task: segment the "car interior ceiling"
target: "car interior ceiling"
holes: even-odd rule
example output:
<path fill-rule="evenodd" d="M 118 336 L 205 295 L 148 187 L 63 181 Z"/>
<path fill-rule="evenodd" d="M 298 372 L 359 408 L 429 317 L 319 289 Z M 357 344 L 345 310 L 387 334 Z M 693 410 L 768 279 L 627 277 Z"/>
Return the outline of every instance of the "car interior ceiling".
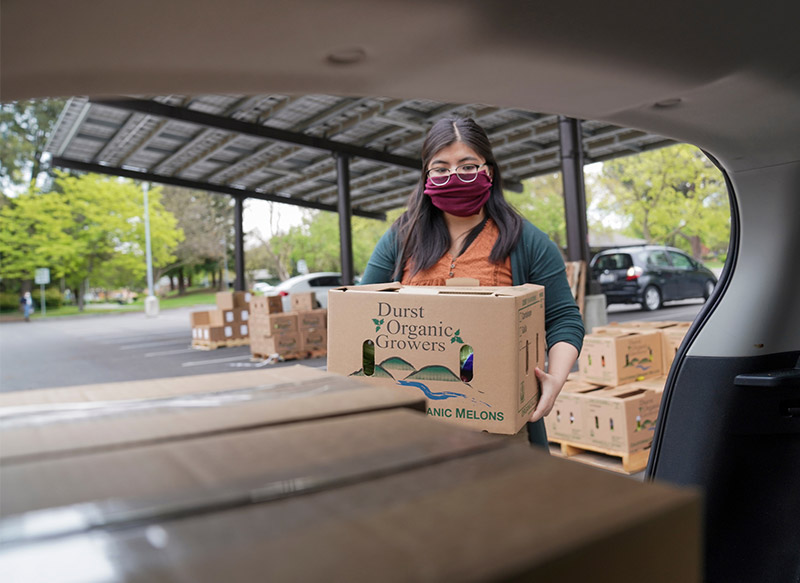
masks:
<path fill-rule="evenodd" d="M 723 169 L 730 190 L 732 235 L 728 259 L 719 284 L 694 323 L 669 375 L 647 477 L 700 487 L 705 495 L 707 581 L 800 582 L 800 416 L 794 413 L 800 395 L 796 381 L 758 385 L 774 371 L 793 368 L 800 355 L 800 271 L 797 266 L 800 243 L 800 75 L 796 23 L 800 21 L 800 3 L 781 2 L 770 8 L 751 0 L 727 9 L 698 2 L 644 6 L 630 1 L 560 3 L 557 7 L 515 0 L 446 2 L 372 2 L 365 0 L 270 2 L 228 0 L 223 11 L 211 0 L 115 3 L 112 11 L 102 0 L 73 3 L 32 0 L 3 4 L 1 101 L 50 96 L 194 93 L 326 93 L 348 95 L 387 95 L 517 107 L 640 128 L 701 147 Z M 345 66 L 326 57 L 333 50 L 363 45 L 366 61 Z"/>

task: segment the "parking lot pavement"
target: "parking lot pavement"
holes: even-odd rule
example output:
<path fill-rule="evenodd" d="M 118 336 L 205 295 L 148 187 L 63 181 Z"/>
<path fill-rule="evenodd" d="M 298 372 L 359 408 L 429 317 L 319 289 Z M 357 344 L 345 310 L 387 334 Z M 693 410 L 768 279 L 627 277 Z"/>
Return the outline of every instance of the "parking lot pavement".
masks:
<path fill-rule="evenodd" d="M 132 313 L 66 318 L 39 319 L 31 322 L 11 322 L 0 325 L 0 391 L 8 391 L 203 374 L 226 372 L 266 366 L 272 367 L 299 364 L 315 367 L 326 367 L 325 358 L 264 365 L 250 361 L 249 346 L 243 346 L 204 351 L 191 348 L 191 332 L 189 326 L 189 311 L 214 308 L 209 305 L 163 311 L 157 318 L 147 318 L 141 313 Z"/>
<path fill-rule="evenodd" d="M 157 318 L 146 318 L 142 312 L 65 318 L 38 319 L 31 322 L 11 322 L 0 324 L 0 391 L 8 391 L 225 372 L 268 366 L 272 367 L 299 364 L 320 368 L 327 366 L 325 358 L 291 361 L 267 365 L 250 361 L 249 346 L 243 346 L 204 351 L 191 348 L 191 335 L 189 325 L 189 311 L 214 308 L 209 305 L 163 311 Z M 699 299 L 671 303 L 657 312 L 644 312 L 636 305 L 613 305 L 608 308 L 608 321 L 651 320 L 692 321 L 703 305 Z"/>
<path fill-rule="evenodd" d="M 642 310 L 638 304 L 613 304 L 607 307 L 607 316 L 608 322 L 624 322 L 634 320 L 657 321 L 693 321 L 705 303 L 703 299 L 693 299 L 672 302 L 668 303 L 658 310 L 650 312 Z"/>

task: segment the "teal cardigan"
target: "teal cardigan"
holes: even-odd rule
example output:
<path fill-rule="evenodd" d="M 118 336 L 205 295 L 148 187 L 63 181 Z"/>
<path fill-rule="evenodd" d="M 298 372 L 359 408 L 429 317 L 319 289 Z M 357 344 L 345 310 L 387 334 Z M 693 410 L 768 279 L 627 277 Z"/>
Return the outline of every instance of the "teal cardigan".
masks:
<path fill-rule="evenodd" d="M 510 254 L 513 286 L 529 283 L 545 286 L 545 320 L 546 340 L 548 348 L 559 342 L 566 342 L 573 345 L 580 352 L 585 331 L 582 319 L 567 282 L 564 262 L 557 247 L 547 235 L 527 220 L 523 220 L 523 225 L 520 239 Z M 360 283 L 365 284 L 391 282 L 399 250 L 395 228 L 391 228 L 385 233 L 376 246 L 366 268 Z"/>

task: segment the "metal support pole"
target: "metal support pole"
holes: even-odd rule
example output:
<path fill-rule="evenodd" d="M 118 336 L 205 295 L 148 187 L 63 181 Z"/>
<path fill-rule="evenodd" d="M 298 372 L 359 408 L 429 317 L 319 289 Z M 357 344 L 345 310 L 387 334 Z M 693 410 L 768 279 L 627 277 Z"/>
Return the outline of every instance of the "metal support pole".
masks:
<path fill-rule="evenodd" d="M 559 116 L 560 151 L 565 207 L 567 239 L 567 256 L 569 261 L 589 261 L 588 231 L 586 215 L 586 201 L 583 168 L 583 152 L 581 136 L 580 120 Z"/>
<path fill-rule="evenodd" d="M 351 216 L 352 216 L 350 192 L 349 163 L 349 156 L 340 152 L 337 157 L 338 208 L 340 237 L 340 253 L 342 269 L 342 281 L 344 285 L 352 285 L 354 281 Z"/>
<path fill-rule="evenodd" d="M 149 212 L 149 200 L 148 196 L 149 190 L 149 182 L 142 182 L 143 193 L 144 213 L 145 239 L 147 280 L 148 294 L 145 300 L 145 314 L 149 317 L 154 317 L 158 315 L 159 311 L 159 303 L 154 294 L 153 270 Z"/>
<path fill-rule="evenodd" d="M 235 267 L 236 277 L 234 286 L 236 291 L 245 291 L 245 272 L 244 249 L 243 214 L 243 209 L 245 197 L 241 196 L 235 196 L 235 215 L 234 219 L 235 223 Z"/>

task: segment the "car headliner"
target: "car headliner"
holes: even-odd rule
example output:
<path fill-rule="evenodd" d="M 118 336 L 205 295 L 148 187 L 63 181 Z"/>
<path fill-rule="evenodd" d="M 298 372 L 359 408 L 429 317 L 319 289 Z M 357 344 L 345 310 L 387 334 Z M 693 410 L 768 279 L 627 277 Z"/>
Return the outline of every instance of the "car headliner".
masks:
<path fill-rule="evenodd" d="M 798 276 L 792 269 L 785 287 L 759 290 L 762 305 L 782 305 L 791 311 L 778 317 L 742 308 L 753 301 L 752 281 L 762 279 L 764 270 L 780 270 L 800 243 L 796 221 L 800 213 L 800 39 L 795 26 L 800 19 L 800 2 L 783 0 L 767 3 L 752 0 L 722 5 L 692 1 L 650 4 L 630 1 L 533 2 L 513 0 L 384 1 L 376 0 L 225 0 L 140 0 L 136 2 L 4 0 L 0 37 L 0 100 L 47 96 L 194 93 L 319 93 L 385 96 L 482 103 L 556 113 L 636 128 L 695 144 L 716 157 L 731 177 L 740 207 L 733 212 L 751 226 L 741 229 L 740 254 L 732 253 L 741 264 L 713 318 L 724 325 L 707 327 L 696 346 L 701 354 L 753 354 L 796 349 L 800 306 L 787 295 L 796 293 Z M 735 345 L 725 323 L 738 317 L 752 334 Z M 350 65 L 332 62 L 331 55 L 356 54 L 362 48 L 366 58 Z"/>

